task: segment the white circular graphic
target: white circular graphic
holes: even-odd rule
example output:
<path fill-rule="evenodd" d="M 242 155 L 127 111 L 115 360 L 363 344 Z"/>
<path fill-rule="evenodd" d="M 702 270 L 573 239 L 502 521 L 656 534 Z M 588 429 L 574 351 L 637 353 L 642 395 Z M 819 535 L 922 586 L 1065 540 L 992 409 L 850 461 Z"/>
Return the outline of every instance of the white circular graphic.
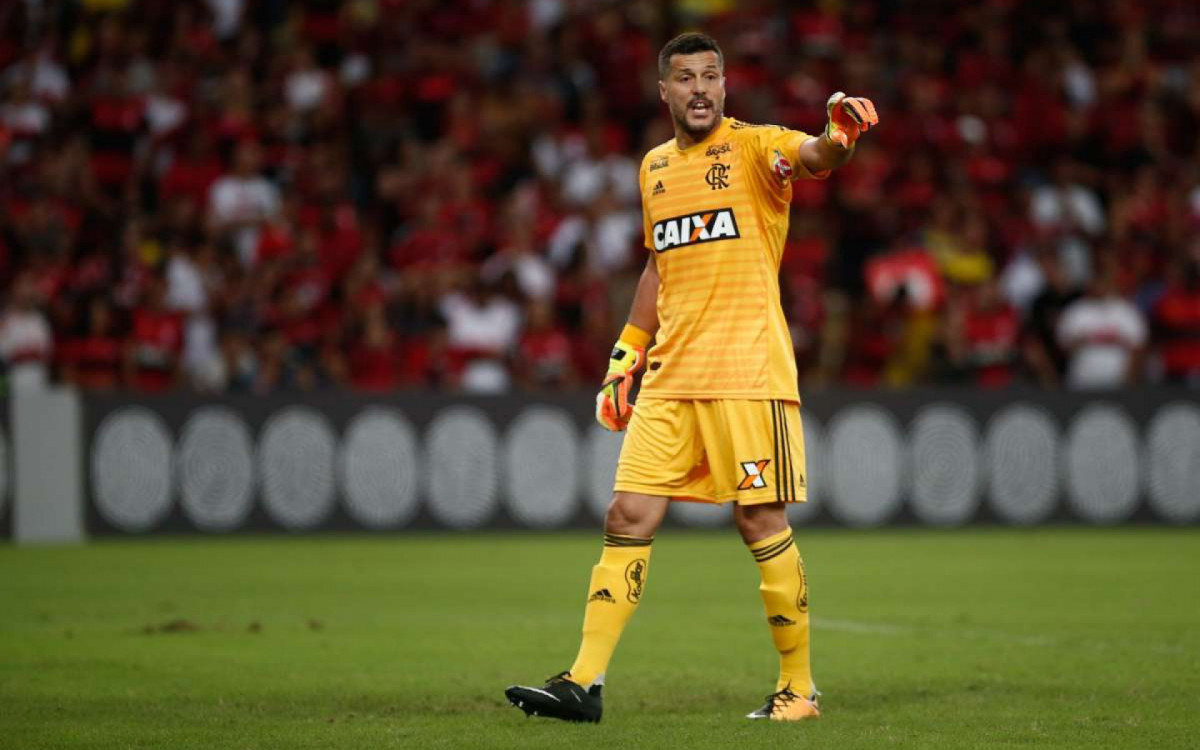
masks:
<path fill-rule="evenodd" d="M 918 519 L 925 523 L 937 525 L 960 525 L 970 520 L 979 506 L 980 469 L 978 433 L 974 421 L 962 408 L 945 404 L 935 404 L 921 408 L 910 427 L 912 480 L 912 508 Z"/>
<path fill-rule="evenodd" d="M 585 476 L 584 499 L 587 508 L 596 519 L 604 519 L 611 501 L 616 470 L 625 433 L 610 431 L 594 423 L 587 429 L 586 442 L 587 469 Z"/>
<path fill-rule="evenodd" d="M 579 495 L 579 442 L 574 421 L 561 409 L 533 405 L 521 413 L 512 423 L 506 432 L 504 457 L 508 509 L 514 519 L 524 525 L 537 528 L 551 528 L 561 526 L 573 517 L 578 507 Z"/>
<path fill-rule="evenodd" d="M 370 529 L 387 529 L 400 527 L 411 521 L 419 509 L 419 448 L 415 430 L 409 421 L 397 411 L 383 408 L 370 408 L 358 414 L 350 421 L 341 444 L 338 459 L 338 468 L 344 508 L 356 522 Z"/>
<path fill-rule="evenodd" d="M 669 504 L 669 513 L 672 519 L 686 526 L 701 528 L 714 528 L 731 524 L 733 503 L 716 504 L 705 502 L 681 501 L 674 501 Z"/>
<path fill-rule="evenodd" d="M 476 528 L 488 523 L 498 507 L 497 448 L 496 430 L 485 414 L 477 408 L 466 406 L 452 406 L 439 413 L 427 429 L 427 461 L 426 470 L 429 480 L 430 511 L 436 520 L 448 527 L 460 529 Z"/>
<path fill-rule="evenodd" d="M 289 530 L 307 530 L 319 526 L 335 508 L 335 475 L 334 471 L 336 436 L 329 423 L 323 415 L 307 407 L 292 406 L 284 409 L 274 415 L 265 423 L 259 439 L 258 456 L 265 508 L 274 521 Z"/>
<path fill-rule="evenodd" d="M 901 432 L 892 414 L 877 405 L 850 406 L 839 412 L 831 421 L 828 429 L 829 491 L 832 513 L 841 521 L 852 526 L 876 526 L 886 522 L 899 510 L 904 479 L 904 465 Z"/>
<path fill-rule="evenodd" d="M 1057 505 L 1059 461 L 1059 436 L 1053 418 L 1043 410 L 1026 404 L 1015 404 L 1006 407 L 991 417 L 988 423 L 984 447 L 987 474 L 988 504 L 995 514 L 1008 523 L 1027 525 L 1044 521 L 1052 515 Z"/>
<path fill-rule="evenodd" d="M 91 476 L 95 501 L 98 510 L 108 523 L 126 532 L 144 532 L 152 529 L 169 515 L 172 503 L 172 437 L 164 422 L 158 415 L 143 407 L 124 407 L 109 414 L 98 428 L 93 439 L 91 455 Z"/>
<path fill-rule="evenodd" d="M 191 415 L 183 428 L 175 454 L 175 468 L 179 483 L 180 502 L 186 516 L 196 528 L 207 531 L 230 531 L 240 527 L 251 511 L 253 504 L 254 480 L 253 441 L 250 432 L 242 418 L 229 409 L 221 407 L 202 407 Z"/>
<path fill-rule="evenodd" d="M 1174 403 L 1162 407 L 1149 424 L 1146 443 L 1149 503 L 1159 517 L 1173 523 L 1190 523 L 1200 519 L 1200 407 L 1187 403 Z"/>
<path fill-rule="evenodd" d="M 787 505 L 787 515 L 790 523 L 796 525 L 808 523 L 819 514 L 824 489 L 823 478 L 827 473 L 827 465 L 824 430 L 818 419 L 805 409 L 801 409 L 801 415 L 804 440 L 805 464 L 803 475 L 805 479 L 807 502 L 801 503 L 791 503 Z"/>
<path fill-rule="evenodd" d="M 1113 524 L 1126 520 L 1137 508 L 1140 484 L 1139 445 L 1136 425 L 1122 410 L 1110 405 L 1097 404 L 1086 407 L 1073 421 L 1066 436 L 1066 478 L 1068 503 L 1080 518 L 1096 524 Z"/>

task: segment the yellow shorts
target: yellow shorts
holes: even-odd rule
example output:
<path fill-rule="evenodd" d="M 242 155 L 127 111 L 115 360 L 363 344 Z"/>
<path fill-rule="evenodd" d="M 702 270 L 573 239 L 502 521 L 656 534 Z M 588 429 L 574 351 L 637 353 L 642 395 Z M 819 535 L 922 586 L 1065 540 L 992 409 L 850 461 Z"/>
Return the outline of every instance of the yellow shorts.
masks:
<path fill-rule="evenodd" d="M 621 450 L 614 486 L 615 490 L 707 502 L 749 504 L 806 501 L 805 456 L 800 410 L 798 403 L 767 400 L 674 400 L 641 398 L 635 406 Z"/>

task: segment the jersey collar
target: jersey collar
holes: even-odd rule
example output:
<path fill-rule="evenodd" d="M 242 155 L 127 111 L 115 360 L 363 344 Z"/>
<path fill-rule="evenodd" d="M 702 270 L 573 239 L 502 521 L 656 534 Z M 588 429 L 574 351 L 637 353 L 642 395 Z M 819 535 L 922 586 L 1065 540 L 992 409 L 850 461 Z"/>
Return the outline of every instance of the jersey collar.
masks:
<path fill-rule="evenodd" d="M 685 155 L 694 152 L 697 148 L 702 146 L 717 138 L 725 136 L 729 131 L 733 119 L 727 116 L 723 116 L 719 125 L 715 128 L 703 139 L 686 148 L 681 148 L 677 138 L 672 139 L 672 143 L 677 153 Z"/>

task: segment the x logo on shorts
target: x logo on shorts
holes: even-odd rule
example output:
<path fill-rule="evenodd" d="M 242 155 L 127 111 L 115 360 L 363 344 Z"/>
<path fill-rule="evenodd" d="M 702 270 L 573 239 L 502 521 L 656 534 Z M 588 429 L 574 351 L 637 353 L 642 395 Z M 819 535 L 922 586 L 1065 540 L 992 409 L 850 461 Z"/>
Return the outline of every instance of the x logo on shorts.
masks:
<path fill-rule="evenodd" d="M 740 464 L 745 474 L 745 476 L 738 486 L 738 490 L 745 490 L 755 488 L 763 488 L 767 486 L 763 472 L 771 459 L 761 459 L 761 460 L 749 462 L 743 462 Z"/>

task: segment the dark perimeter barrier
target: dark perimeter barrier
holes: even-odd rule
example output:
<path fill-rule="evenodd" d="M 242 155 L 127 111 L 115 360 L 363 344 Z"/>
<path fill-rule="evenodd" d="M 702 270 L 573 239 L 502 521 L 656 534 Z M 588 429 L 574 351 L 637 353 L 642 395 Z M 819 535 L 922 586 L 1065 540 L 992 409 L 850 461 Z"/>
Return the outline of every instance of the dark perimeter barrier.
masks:
<path fill-rule="evenodd" d="M 593 423 L 591 394 L 482 398 L 412 393 L 380 398 L 336 394 L 296 397 L 239 398 L 83 396 L 80 422 L 85 528 L 90 535 L 192 532 L 525 528 L 597 527 L 610 498 L 613 474 L 622 439 Z M 987 523 L 1025 526 L 1054 522 L 1195 524 L 1200 518 L 1200 400 L 1193 390 L 1146 390 L 1086 395 L 1024 391 L 935 390 L 891 393 L 835 391 L 806 393 L 803 410 L 807 457 L 804 479 L 811 501 L 790 508 L 793 524 L 865 527 L 899 524 L 946 526 Z M 674 502 L 669 519 L 678 525 L 708 527 L 729 522 L 729 508 Z"/>
<path fill-rule="evenodd" d="M 10 422 L 8 403 L 0 400 L 0 539 L 6 539 L 11 537 L 12 532 L 13 500 L 13 454 L 10 438 L 11 432 L 9 428 Z"/>

